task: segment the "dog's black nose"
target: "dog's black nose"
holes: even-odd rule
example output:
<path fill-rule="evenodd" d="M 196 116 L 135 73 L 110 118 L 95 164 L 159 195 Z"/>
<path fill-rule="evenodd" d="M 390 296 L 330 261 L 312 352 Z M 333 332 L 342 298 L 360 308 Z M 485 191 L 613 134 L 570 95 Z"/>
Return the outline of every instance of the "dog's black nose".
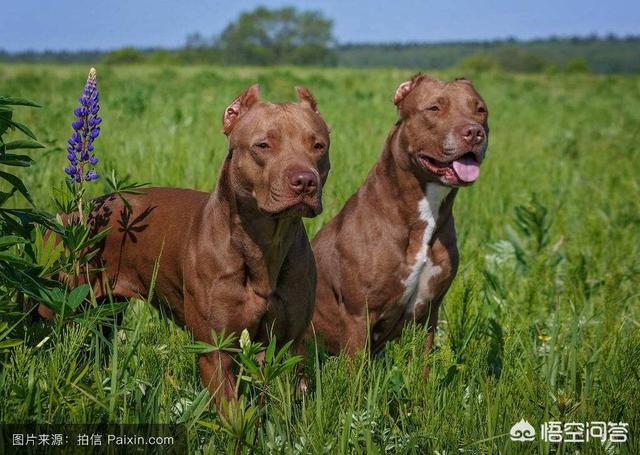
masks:
<path fill-rule="evenodd" d="M 297 194 L 313 195 L 317 191 L 318 185 L 318 179 L 315 173 L 308 171 L 293 171 L 288 174 L 289 183 L 293 191 Z"/>
<path fill-rule="evenodd" d="M 485 135 L 484 128 L 480 125 L 475 123 L 471 123 L 464 126 L 461 131 L 462 138 L 470 145 L 474 145 L 482 143 L 485 139 Z"/>

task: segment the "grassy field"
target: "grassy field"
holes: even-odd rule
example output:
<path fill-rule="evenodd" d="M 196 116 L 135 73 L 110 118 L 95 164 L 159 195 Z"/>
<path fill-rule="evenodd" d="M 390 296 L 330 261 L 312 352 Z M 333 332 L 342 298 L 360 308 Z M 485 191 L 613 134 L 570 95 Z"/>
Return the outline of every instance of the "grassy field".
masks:
<path fill-rule="evenodd" d="M 455 206 L 461 261 L 459 274 L 445 300 L 434 354 L 426 359 L 420 348 L 425 332 L 411 327 L 378 358 L 361 358 L 352 370 L 342 357 L 309 361 L 310 391 L 304 396 L 295 395 L 292 376 L 278 380 L 259 419 L 262 425 L 250 428 L 241 450 L 272 453 L 524 453 L 640 453 L 640 180 L 640 76 L 531 76 L 484 74 L 472 78 L 489 105 L 491 130 L 489 152 L 477 185 L 460 191 Z M 104 123 L 96 146 L 102 170 L 114 168 L 140 182 L 211 190 L 227 148 L 220 121 L 223 108 L 249 84 L 259 81 L 264 98 L 281 101 L 294 99 L 294 85 L 306 85 L 316 97 L 323 115 L 332 128 L 332 170 L 325 192 L 325 213 L 306 224 L 311 237 L 332 217 L 363 180 L 377 158 L 396 115 L 391 99 L 397 85 L 413 73 L 403 70 L 188 68 L 136 67 L 97 67 Z M 190 448 L 210 453 L 237 450 L 237 443 L 209 403 L 197 372 L 196 356 L 188 350 L 190 336 L 141 302 L 133 302 L 126 311 L 123 330 L 105 350 L 94 333 L 91 322 L 15 329 L 26 342 L 2 358 L 0 377 L 0 422 L 166 422 L 186 424 Z M 0 66 L 0 92 L 33 98 L 46 106 L 39 110 L 21 110 L 17 114 L 49 147 L 24 177 L 41 207 L 52 209 L 51 186 L 62 182 L 69 126 L 88 68 L 53 66 Z M 624 444 L 593 442 L 582 444 L 510 441 L 509 428 L 523 418 L 538 427 L 544 422 L 627 422 L 630 440 Z M 97 196 L 108 189 L 100 179 L 90 190 Z M 428 382 L 420 374 L 426 361 L 432 366 Z"/>

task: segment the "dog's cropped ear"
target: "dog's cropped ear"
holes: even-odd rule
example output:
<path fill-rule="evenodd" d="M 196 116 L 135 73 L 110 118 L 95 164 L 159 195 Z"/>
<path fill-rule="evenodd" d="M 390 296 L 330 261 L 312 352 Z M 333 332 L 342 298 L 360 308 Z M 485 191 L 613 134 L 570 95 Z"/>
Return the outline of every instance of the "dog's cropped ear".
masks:
<path fill-rule="evenodd" d="M 297 94 L 300 104 L 308 107 L 318 114 L 317 103 L 315 99 L 308 89 L 301 86 L 297 86 L 296 89 Z"/>
<path fill-rule="evenodd" d="M 393 101 L 396 106 L 408 95 L 410 91 L 414 89 L 422 80 L 427 79 L 427 76 L 419 73 L 412 77 L 409 81 L 406 81 L 400 84 L 397 89 L 393 98 Z"/>
<path fill-rule="evenodd" d="M 223 131 L 225 135 L 229 135 L 235 125 L 241 116 L 249 110 L 259 99 L 259 84 L 254 84 L 245 90 L 245 92 L 235 99 L 225 110 L 223 116 Z"/>

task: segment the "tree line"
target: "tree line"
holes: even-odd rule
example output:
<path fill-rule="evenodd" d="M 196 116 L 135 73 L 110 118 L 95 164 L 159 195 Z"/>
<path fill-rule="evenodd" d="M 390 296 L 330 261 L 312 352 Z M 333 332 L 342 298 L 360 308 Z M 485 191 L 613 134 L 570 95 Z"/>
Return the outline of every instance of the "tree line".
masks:
<path fill-rule="evenodd" d="M 218 35 L 207 37 L 199 33 L 189 34 L 183 47 L 176 49 L 153 49 L 124 48 L 111 51 L 55 51 L 10 53 L 0 50 L 0 62 L 57 63 L 94 63 L 100 61 L 107 64 L 136 63 L 171 64 L 266 65 L 299 65 L 365 67 L 394 67 L 440 69 L 460 67 L 477 71 L 500 70 L 518 72 L 558 71 L 612 73 L 640 73 L 640 35 L 623 37 L 614 36 L 558 37 L 526 41 L 511 39 L 470 42 L 363 44 L 339 44 L 333 33 L 333 21 L 318 11 L 303 11 L 290 7 L 272 9 L 259 7 L 252 11 L 243 13 Z"/>

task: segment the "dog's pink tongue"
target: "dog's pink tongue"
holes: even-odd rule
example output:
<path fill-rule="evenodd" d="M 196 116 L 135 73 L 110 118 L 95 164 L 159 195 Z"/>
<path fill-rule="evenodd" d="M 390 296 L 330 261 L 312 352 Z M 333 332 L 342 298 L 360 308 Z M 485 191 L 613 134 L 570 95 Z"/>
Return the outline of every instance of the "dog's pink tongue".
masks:
<path fill-rule="evenodd" d="M 452 162 L 453 168 L 455 172 L 460 179 L 465 182 L 474 182 L 478 178 L 480 171 L 479 164 L 474 158 L 470 157 L 463 157 L 459 159 Z"/>

